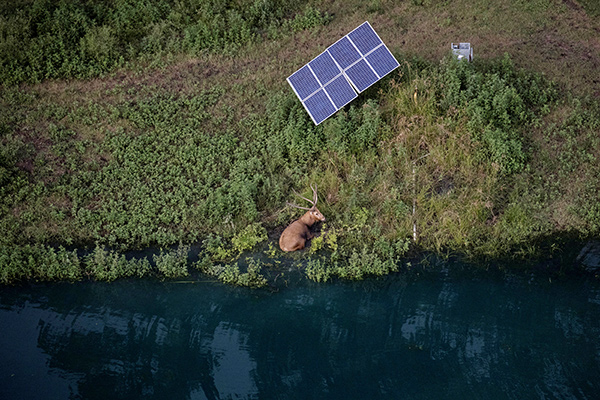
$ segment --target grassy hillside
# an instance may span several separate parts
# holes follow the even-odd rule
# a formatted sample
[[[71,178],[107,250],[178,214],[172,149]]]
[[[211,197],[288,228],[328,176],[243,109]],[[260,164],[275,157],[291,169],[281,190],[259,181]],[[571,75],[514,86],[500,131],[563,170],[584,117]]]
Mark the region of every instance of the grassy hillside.
[[[352,279],[394,271],[410,249],[458,253],[478,257],[535,256],[548,250],[559,251],[564,237],[590,237],[600,233],[599,107],[600,83],[592,74],[600,59],[600,21],[591,3],[557,0],[480,2],[448,1],[365,2],[212,1],[157,2],[149,1],[20,2],[2,6],[0,58],[1,71],[0,120],[0,280],[5,283],[25,278],[47,280],[92,278],[106,280],[135,275],[186,276],[188,244],[202,243],[195,268],[236,284],[264,284],[258,260],[236,261],[243,252],[261,244],[272,261],[291,258],[306,266],[307,276],[318,281],[337,276]],[[399,60],[402,66],[322,125],[315,127],[284,79],[363,20],[369,20]],[[319,186],[319,207],[329,220],[309,250],[294,256],[280,254],[274,241],[285,225],[299,214],[284,204],[294,200],[292,189],[308,194],[311,182]],[[470,41],[475,47],[475,63],[457,63],[447,56],[451,41]],[[165,248],[180,243],[180,250],[164,250],[150,261],[123,258],[118,251],[156,246]],[[59,245],[88,250],[90,255],[65,250]]]

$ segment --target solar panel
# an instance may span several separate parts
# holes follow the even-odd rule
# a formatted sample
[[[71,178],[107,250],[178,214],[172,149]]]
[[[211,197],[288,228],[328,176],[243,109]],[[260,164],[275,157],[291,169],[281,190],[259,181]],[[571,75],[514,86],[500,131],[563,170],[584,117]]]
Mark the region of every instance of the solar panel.
[[[384,45],[375,49],[375,50],[365,57],[367,61],[371,66],[380,78],[381,78],[389,73],[399,66],[399,64],[388,49]]]
[[[325,85],[325,90],[335,105],[337,109],[341,108],[358,96],[356,92],[345,78],[345,77],[341,75],[336,79],[334,80],[326,86]]]
[[[344,69],[347,68],[355,62],[359,60],[361,56],[354,45],[350,41],[348,37],[344,37],[332,45],[328,50],[340,67]]]
[[[290,76],[287,80],[311,117],[315,124],[319,124],[354,99],[362,92],[400,65],[367,21],[330,46],[326,50]]]
[[[347,35],[361,53],[365,55],[383,43],[368,22],[365,22]]]
[[[306,108],[314,122],[317,125],[326,119],[338,110],[335,106],[331,101],[326,93],[322,88],[311,96],[303,103],[305,108]]]
[[[320,88],[320,85],[316,78],[308,66],[305,66],[299,70],[289,77],[288,81],[295,91],[301,101],[305,100],[306,98]]]
[[[337,65],[331,56],[328,52],[324,52],[313,60],[308,64],[320,82],[323,86],[342,73],[341,69]]]
[[[360,61],[354,64],[349,68],[345,71],[346,75],[358,90],[360,92],[364,91],[370,86],[379,80],[379,78],[370,66],[366,61],[361,59]]]

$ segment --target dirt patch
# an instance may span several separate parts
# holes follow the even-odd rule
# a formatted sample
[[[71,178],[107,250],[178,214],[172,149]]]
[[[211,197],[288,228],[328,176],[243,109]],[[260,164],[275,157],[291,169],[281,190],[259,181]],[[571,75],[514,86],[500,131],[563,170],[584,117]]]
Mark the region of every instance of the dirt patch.
[[[106,77],[83,80],[64,81],[58,80],[45,82],[35,87],[41,95],[51,97],[58,101],[67,101],[92,99],[107,101],[118,99],[117,92],[125,93],[125,98],[134,98],[135,94],[150,88],[175,93],[188,93],[194,91],[207,80],[226,72],[223,68],[228,63],[220,62],[214,62],[193,58],[179,61],[161,69],[151,69],[139,74],[134,71],[120,70]]]
[[[15,130],[15,136],[19,137],[25,146],[26,149],[29,148],[29,152],[34,153],[38,153],[47,152],[52,145],[52,142],[45,135],[41,135],[38,130],[26,127]]]
[[[455,0],[449,6],[434,5],[427,7],[415,7],[406,2],[395,4],[389,3],[384,13],[368,18],[393,53],[422,57],[435,63],[450,52],[450,43],[461,41],[472,42],[476,59],[490,59],[502,57],[505,53],[509,54],[517,66],[543,73],[570,89],[582,93],[600,93],[600,82],[596,79],[590,79],[600,65],[600,20],[587,15],[581,6],[573,0],[554,0],[546,10],[517,9],[518,4],[507,0],[494,2],[485,7],[476,4],[468,7],[467,1]]]

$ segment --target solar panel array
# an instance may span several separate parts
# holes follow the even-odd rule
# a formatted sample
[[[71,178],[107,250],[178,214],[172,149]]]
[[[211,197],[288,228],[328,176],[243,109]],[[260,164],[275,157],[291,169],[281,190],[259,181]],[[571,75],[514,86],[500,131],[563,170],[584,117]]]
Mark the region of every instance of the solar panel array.
[[[325,50],[325,51],[286,79],[291,86],[316,125],[319,124],[358,96],[362,92],[399,66],[397,61],[368,22],[365,22]]]

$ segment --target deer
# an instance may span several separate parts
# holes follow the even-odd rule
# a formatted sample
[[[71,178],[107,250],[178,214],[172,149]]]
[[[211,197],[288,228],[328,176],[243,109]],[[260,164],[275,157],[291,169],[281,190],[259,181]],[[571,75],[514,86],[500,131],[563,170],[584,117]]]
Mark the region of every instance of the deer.
[[[279,245],[282,251],[288,252],[300,250],[304,248],[307,241],[313,238],[314,234],[311,233],[310,229],[317,221],[325,221],[326,219],[320,211],[316,207],[318,199],[316,184],[310,186],[313,192],[313,200],[310,200],[293,191],[296,195],[312,204],[312,207],[302,207],[292,203],[285,203],[289,206],[296,208],[302,209],[307,211],[304,215],[290,224],[282,233],[279,240]]]

